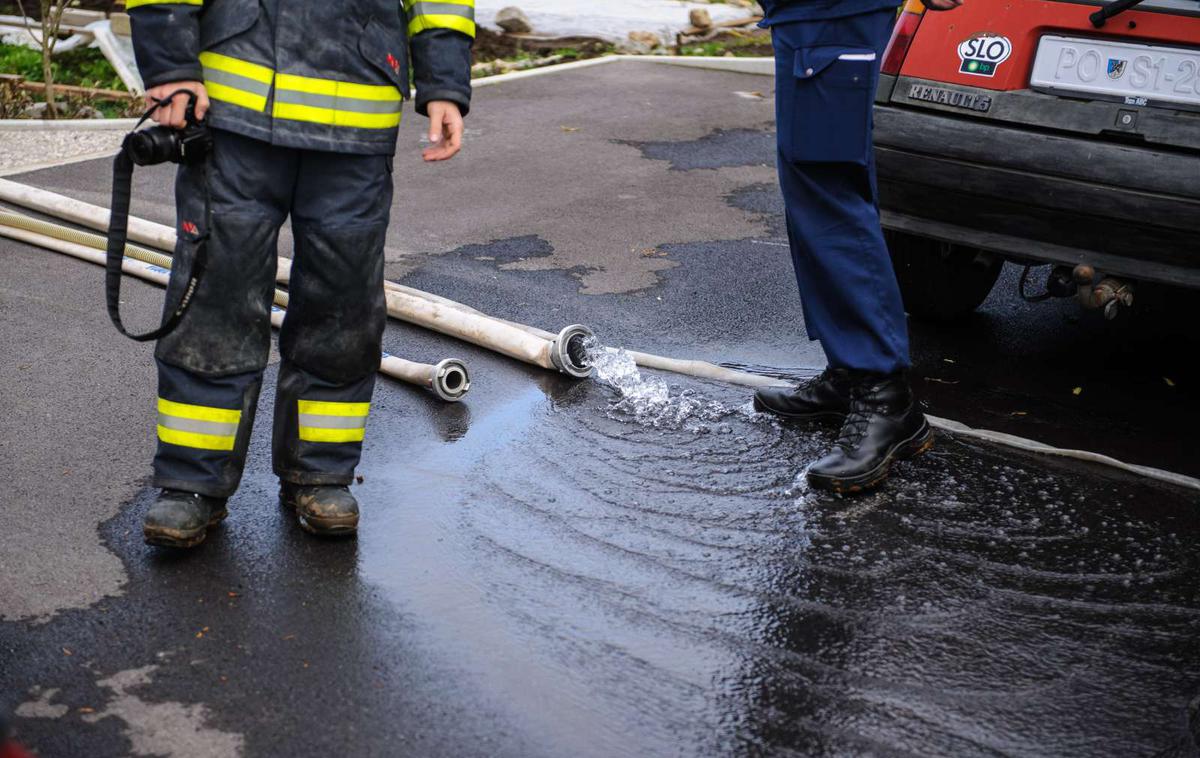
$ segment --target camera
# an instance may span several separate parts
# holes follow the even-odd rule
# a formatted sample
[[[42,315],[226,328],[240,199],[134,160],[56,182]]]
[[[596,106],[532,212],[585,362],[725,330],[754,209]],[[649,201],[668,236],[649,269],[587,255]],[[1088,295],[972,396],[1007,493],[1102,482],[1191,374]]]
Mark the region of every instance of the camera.
[[[188,91],[188,103],[185,114],[186,125],[181,129],[164,126],[157,126],[127,134],[122,147],[133,162],[140,166],[155,165],[168,162],[177,163],[199,163],[205,159],[212,145],[212,138],[207,124],[195,117],[196,96]]]

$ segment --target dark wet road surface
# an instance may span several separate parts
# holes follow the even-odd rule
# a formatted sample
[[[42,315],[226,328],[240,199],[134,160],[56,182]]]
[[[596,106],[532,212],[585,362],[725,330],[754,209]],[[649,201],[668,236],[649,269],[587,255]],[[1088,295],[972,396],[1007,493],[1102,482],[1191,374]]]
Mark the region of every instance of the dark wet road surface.
[[[1200,751],[1200,512],[1195,495],[1092,468],[939,438],[935,451],[907,465],[877,494],[849,500],[807,492],[796,475],[834,434],[750,415],[747,391],[675,377],[644,384],[606,368],[625,393],[601,381],[575,382],[392,322],[384,342],[390,353],[426,360],[453,355],[469,361],[475,384],[465,404],[447,406],[418,391],[381,379],[372,413],[357,493],[365,507],[358,541],[323,543],[301,533],[275,504],[267,424],[259,423],[243,488],[230,505],[231,517],[200,550],[180,556],[149,550],[140,541],[140,519],[152,495],[138,473],[120,475],[131,498],[100,525],[100,537],[127,574],[119,592],[41,622],[0,620],[0,683],[25,738],[47,755],[575,755],[1031,755],[1192,756]],[[584,320],[611,343],[677,355],[810,372],[821,365],[817,346],[805,343],[772,195],[762,178],[735,174],[719,203],[761,223],[761,234],[741,240],[665,242],[652,254],[673,262],[655,287],[624,293],[580,295],[580,269],[516,269],[556,253],[539,229],[392,265],[391,277],[509,318],[553,328]],[[1187,372],[1134,362],[1125,374],[1109,370],[1119,356],[1152,354],[1146,346],[1096,348],[1090,321],[1064,322],[1065,311],[1015,307],[1000,289],[979,317],[951,330],[914,327],[924,389],[934,412],[1024,434],[1037,422],[1075,446],[1128,451],[1154,465],[1191,461],[1179,421],[1194,409]],[[124,441],[153,385],[148,352],[123,342],[105,348],[106,359],[125,364],[95,372],[101,429],[119,406],[129,415],[111,434]],[[49,267],[103,330],[98,270],[5,244],[2,283]],[[762,130],[708,129],[713,169],[697,159],[669,177],[686,185],[708,170],[742,170],[729,154],[759,149]],[[91,443],[70,453],[94,472],[129,471],[128,448]],[[33,177],[60,188],[102,186],[107,165],[94,162]],[[52,383],[28,381],[18,398],[34,420],[56,393]],[[47,451],[78,445],[67,418],[39,428]],[[1127,400],[1123,410],[1080,414],[1070,403],[1095,403],[1096,386]],[[643,171],[642,163],[666,164],[668,148],[629,148],[624,160]],[[131,287],[127,311],[146,317],[162,294]],[[1151,375],[1170,370],[1180,394],[1142,395]],[[1094,433],[1102,418],[1124,420],[1118,440]],[[275,374],[270,368],[259,418],[269,420]],[[496,196],[519,195],[503,177],[490,177]],[[523,121],[514,117],[504,140],[524,138]],[[517,94],[550,98],[543,84]],[[27,461],[58,460],[34,447]],[[89,508],[87,483],[72,508]],[[695,139],[666,132],[694,152]],[[755,88],[733,76],[729,88]]]

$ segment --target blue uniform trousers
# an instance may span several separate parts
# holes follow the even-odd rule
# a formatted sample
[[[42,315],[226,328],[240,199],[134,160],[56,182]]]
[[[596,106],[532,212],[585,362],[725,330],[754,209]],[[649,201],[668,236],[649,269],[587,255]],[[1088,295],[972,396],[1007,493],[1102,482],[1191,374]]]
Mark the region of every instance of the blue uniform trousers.
[[[881,58],[895,17],[894,9],[885,9],[847,17],[785,23],[772,26],[776,63],[776,104],[779,176],[785,204],[789,240],[809,338],[819,340],[832,367],[890,373],[909,367],[907,328],[902,300],[880,224],[872,142],[873,102]]]

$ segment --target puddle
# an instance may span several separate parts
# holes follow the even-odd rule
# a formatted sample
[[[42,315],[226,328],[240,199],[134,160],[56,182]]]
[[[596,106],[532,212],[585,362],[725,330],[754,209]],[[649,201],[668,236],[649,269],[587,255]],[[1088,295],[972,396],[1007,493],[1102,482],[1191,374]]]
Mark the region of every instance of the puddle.
[[[1193,739],[1189,702],[1200,690],[1200,559],[1198,514],[1177,495],[1061,469],[1034,468],[998,452],[943,440],[936,452],[900,469],[885,491],[848,499],[809,492],[796,474],[831,441],[835,430],[780,424],[751,413],[747,391],[638,370],[627,353],[592,345],[596,381],[554,385],[455,443],[464,456],[439,469],[439,504],[394,527],[422,544],[415,561],[397,561],[398,546],[364,543],[363,566],[398,595],[413,596],[412,575],[438,571],[425,615],[443,655],[449,649],[525,726],[544,737],[552,752],[664,755],[791,750],[808,756],[886,752],[969,755],[1144,754],[1175,749]]]

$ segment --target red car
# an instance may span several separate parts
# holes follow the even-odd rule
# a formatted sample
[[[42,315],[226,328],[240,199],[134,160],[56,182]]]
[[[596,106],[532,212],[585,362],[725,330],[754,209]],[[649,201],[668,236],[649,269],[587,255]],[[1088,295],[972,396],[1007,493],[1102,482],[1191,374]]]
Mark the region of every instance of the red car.
[[[926,12],[918,0],[910,0],[900,14],[884,59],[875,116],[881,208],[907,309],[917,315],[950,318],[969,312],[985,300],[1006,258],[1028,266],[1050,263],[1049,276],[1027,268],[1021,282],[1030,294],[1073,296],[1110,316],[1131,301],[1138,280],[1200,289],[1200,0],[1118,0],[1107,5],[1081,0],[970,0],[951,12]]]

